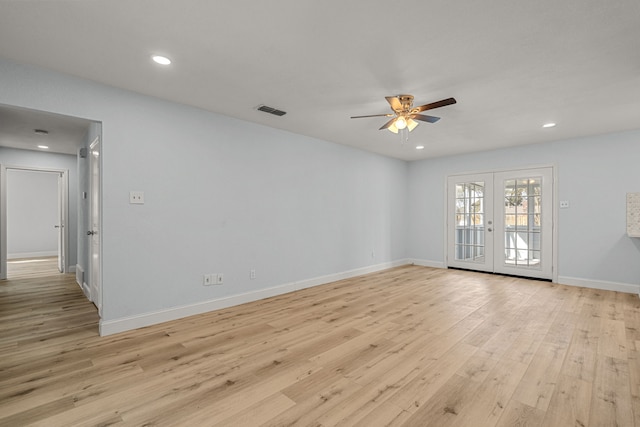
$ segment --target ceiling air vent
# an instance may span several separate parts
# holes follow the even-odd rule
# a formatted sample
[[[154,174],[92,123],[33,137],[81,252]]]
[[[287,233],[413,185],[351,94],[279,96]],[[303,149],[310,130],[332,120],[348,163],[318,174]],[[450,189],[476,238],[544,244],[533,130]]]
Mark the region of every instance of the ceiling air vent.
[[[286,112],[264,105],[258,105],[257,110],[268,113],[278,116],[282,116],[286,114]]]

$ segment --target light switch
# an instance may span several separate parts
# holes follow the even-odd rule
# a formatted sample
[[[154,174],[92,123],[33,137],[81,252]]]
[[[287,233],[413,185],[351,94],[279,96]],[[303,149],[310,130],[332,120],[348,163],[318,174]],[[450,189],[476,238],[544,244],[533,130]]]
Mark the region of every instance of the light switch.
[[[130,191],[130,204],[144,204],[144,192],[142,191]]]

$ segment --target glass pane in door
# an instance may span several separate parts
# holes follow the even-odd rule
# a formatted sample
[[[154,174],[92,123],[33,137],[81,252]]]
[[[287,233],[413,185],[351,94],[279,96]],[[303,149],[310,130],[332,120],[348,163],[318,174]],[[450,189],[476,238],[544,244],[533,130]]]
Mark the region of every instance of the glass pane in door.
[[[482,261],[485,255],[484,238],[484,223],[485,183],[481,181],[473,182],[456,183],[455,192],[456,199],[455,200],[455,260],[474,261]]]
[[[509,179],[504,181],[504,229],[505,249],[504,264],[510,266],[519,266],[534,267],[540,264],[542,207],[541,188],[542,181],[541,177],[524,177],[526,178]]]

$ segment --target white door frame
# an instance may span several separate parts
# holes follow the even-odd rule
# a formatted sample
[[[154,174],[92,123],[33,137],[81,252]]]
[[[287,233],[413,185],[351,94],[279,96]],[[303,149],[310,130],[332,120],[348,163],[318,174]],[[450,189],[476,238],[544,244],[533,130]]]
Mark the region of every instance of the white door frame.
[[[552,231],[552,282],[558,283],[558,219],[559,217],[558,172],[556,164],[541,164],[510,168],[456,173],[444,177],[444,213],[443,217],[444,221],[444,239],[443,256],[445,269],[449,267],[448,252],[449,247],[448,235],[449,231],[448,204],[449,188],[448,186],[449,178],[454,176],[482,174],[489,173],[499,173],[517,171],[526,171],[532,169],[551,168],[552,172],[552,186],[553,192],[552,197],[553,203],[552,216],[553,220]]]
[[[69,271],[68,260],[68,203],[69,197],[68,174],[68,169],[43,168],[27,166],[7,165],[0,165],[0,279],[7,279],[7,170],[19,170],[41,172],[49,172],[61,174],[63,182],[63,191],[59,192],[58,196],[62,209],[62,218],[64,225],[61,230],[62,238],[62,252],[57,255],[63,259],[63,269],[65,273]]]

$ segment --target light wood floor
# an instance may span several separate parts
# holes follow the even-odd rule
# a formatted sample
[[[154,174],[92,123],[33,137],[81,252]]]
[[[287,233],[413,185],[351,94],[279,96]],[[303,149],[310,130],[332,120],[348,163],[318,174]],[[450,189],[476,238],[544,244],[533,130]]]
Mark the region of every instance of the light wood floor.
[[[71,274],[0,281],[0,425],[83,426],[103,425],[232,426],[568,426],[640,426],[640,303],[636,295],[560,286],[544,282],[452,270],[406,266],[211,313],[104,338],[97,337],[97,312],[85,299]]]
[[[7,260],[7,279],[18,279],[42,277],[55,276],[60,274],[57,265],[58,257],[40,257],[36,258],[16,259]]]

